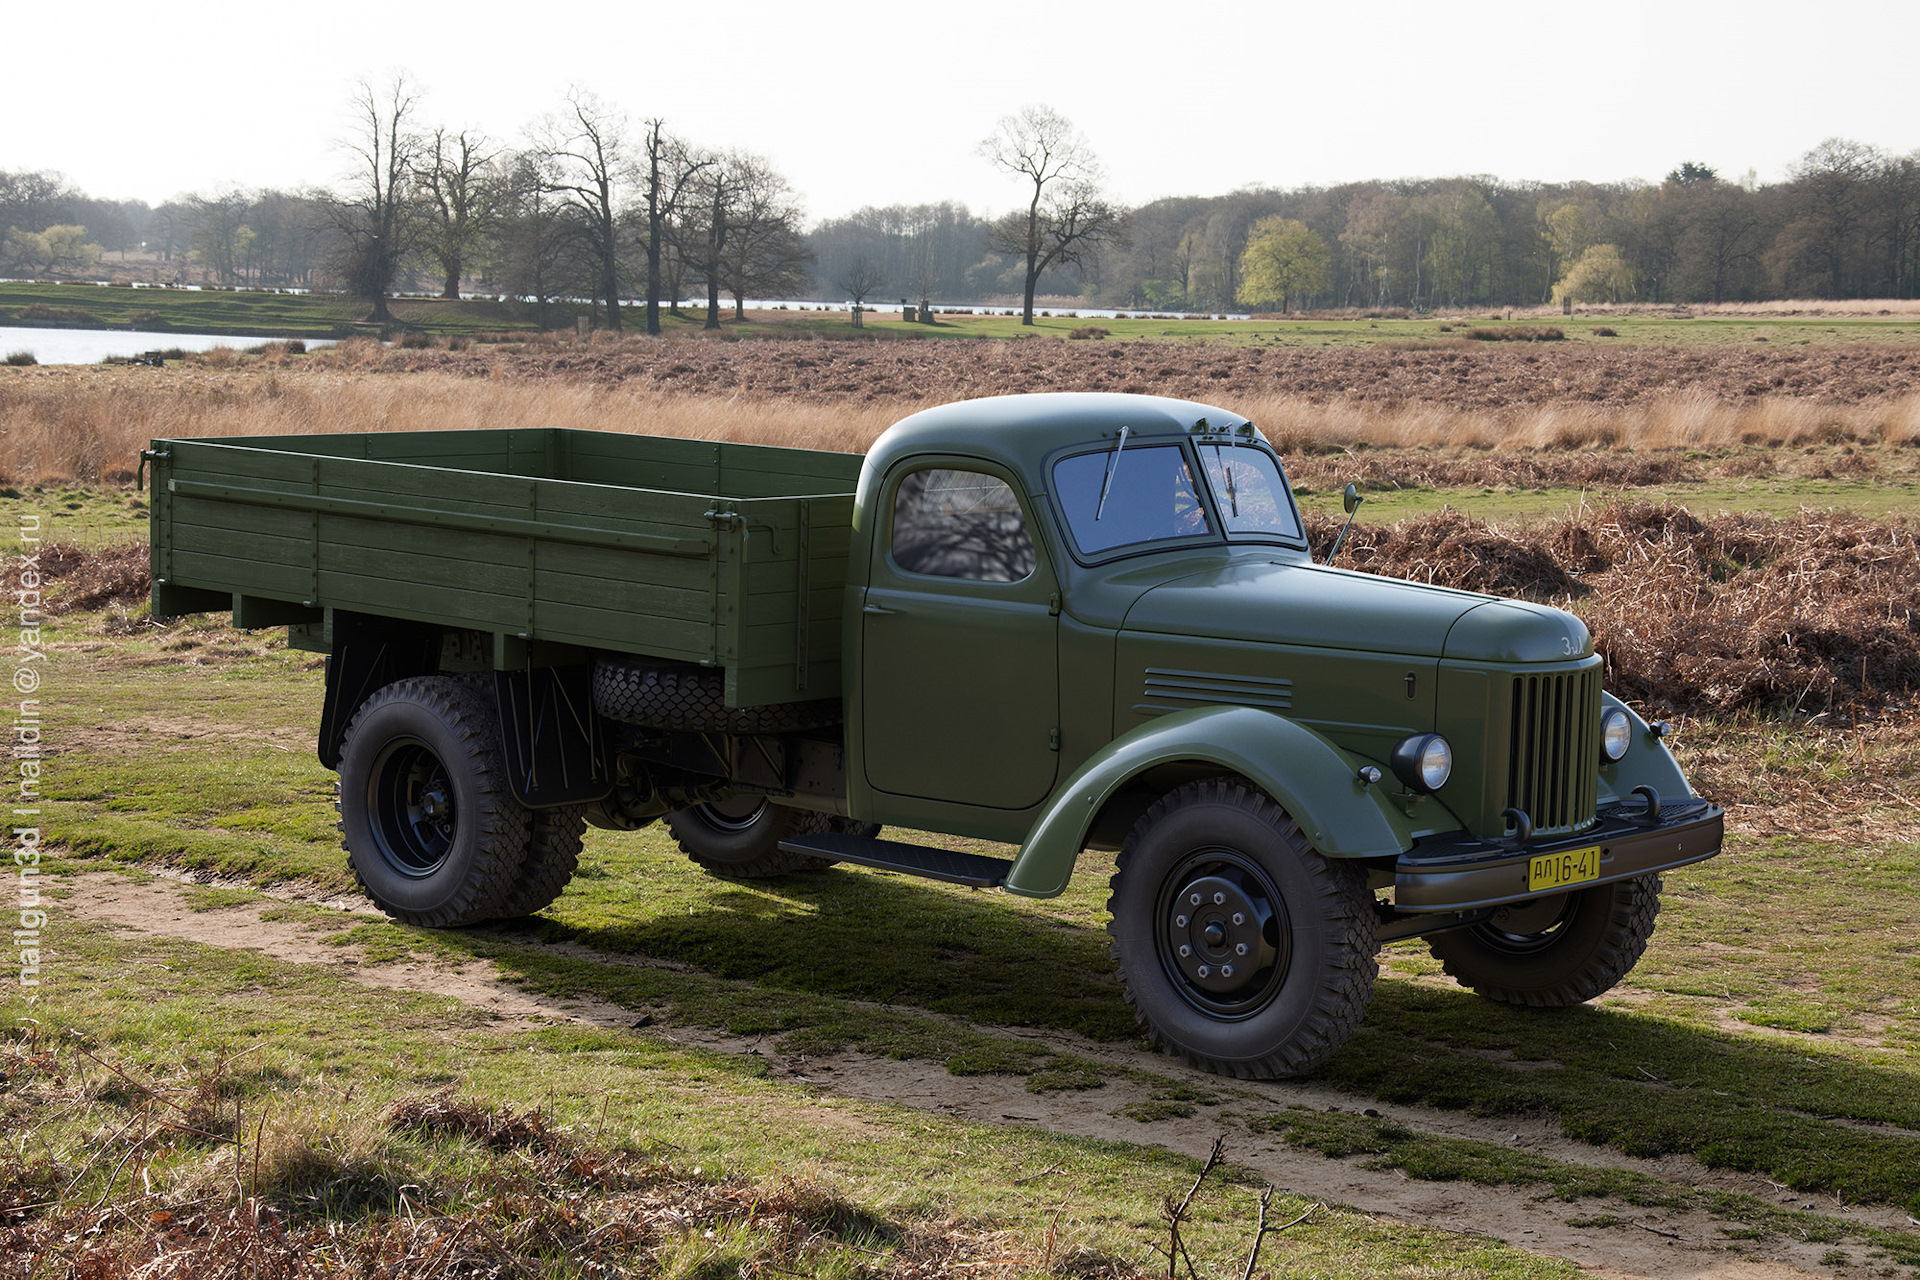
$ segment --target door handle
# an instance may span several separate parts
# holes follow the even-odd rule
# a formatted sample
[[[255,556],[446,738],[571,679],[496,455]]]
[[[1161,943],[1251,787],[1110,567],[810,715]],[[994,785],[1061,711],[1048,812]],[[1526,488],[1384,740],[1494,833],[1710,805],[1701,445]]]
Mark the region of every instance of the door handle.
[[[901,611],[870,603],[863,605],[863,613],[871,615],[895,615]]]

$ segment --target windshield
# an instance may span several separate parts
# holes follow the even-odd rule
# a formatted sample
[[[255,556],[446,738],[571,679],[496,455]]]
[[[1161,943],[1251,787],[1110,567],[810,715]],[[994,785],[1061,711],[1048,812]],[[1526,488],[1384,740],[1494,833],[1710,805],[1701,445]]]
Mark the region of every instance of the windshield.
[[[1211,535],[1209,516],[1197,495],[1194,480],[1182,448],[1176,444],[1110,449],[1063,458],[1053,466],[1052,477],[1055,494],[1077,547],[1085,556],[1132,544]]]
[[[1195,441],[1198,454],[1226,531],[1230,534],[1260,534],[1292,539],[1300,539],[1302,529],[1276,459],[1260,448]]]

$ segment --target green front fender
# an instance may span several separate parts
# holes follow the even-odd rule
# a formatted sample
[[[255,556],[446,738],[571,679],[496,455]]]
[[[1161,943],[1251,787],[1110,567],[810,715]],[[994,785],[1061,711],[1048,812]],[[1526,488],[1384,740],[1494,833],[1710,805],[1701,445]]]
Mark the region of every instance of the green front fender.
[[[1030,897],[1054,897],[1064,890],[1093,823],[1104,807],[1132,778],[1161,765],[1199,763],[1246,777],[1272,797],[1298,821],[1316,849],[1330,857],[1393,856],[1412,846],[1411,822],[1395,808],[1382,787],[1361,784],[1354,762],[1322,735],[1271,712],[1245,707],[1209,707],[1182,711],[1154,719],[1112,741],[1058,788],[1028,835],[1004,884],[1008,891]]]

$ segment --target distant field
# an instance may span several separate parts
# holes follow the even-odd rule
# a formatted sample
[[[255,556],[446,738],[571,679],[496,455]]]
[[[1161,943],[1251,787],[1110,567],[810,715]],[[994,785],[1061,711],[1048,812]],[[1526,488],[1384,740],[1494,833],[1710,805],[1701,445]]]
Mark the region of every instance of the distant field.
[[[1892,302],[1874,309],[1812,303],[1749,312],[1678,308],[1618,315],[1607,309],[1567,317],[1548,310],[1446,311],[1413,318],[1265,318],[1242,321],[1074,316],[1071,308],[1042,308],[1033,327],[1022,326],[1017,315],[987,314],[983,306],[938,315],[935,325],[903,322],[898,313],[866,313],[861,333],[883,338],[1069,337],[1077,331],[1103,330],[1110,340],[1317,348],[1404,342],[1502,342],[1491,335],[1547,329],[1562,335],[1551,341],[1608,346],[1723,346],[1760,342],[1787,345],[1920,342],[1920,309]],[[367,302],[330,294],[116,287],[82,284],[0,283],[0,323],[73,327],[117,327],[290,337],[337,337],[370,330]],[[408,298],[390,301],[396,328],[449,335],[535,330],[539,324],[531,306],[493,301]],[[723,308],[723,332],[733,336],[770,336],[803,332],[851,335],[851,317],[843,311],[786,309],[750,312],[744,323],[734,321],[731,308]],[[581,303],[554,303],[548,308],[548,324],[566,329],[593,310]],[[700,333],[705,311],[697,307],[665,320],[671,333]],[[628,318],[629,328],[639,329],[639,307]]]
[[[166,332],[257,335],[279,337],[340,337],[377,328],[367,323],[368,303],[335,295],[58,284],[0,283],[0,325],[127,328]],[[518,308],[491,301],[394,300],[389,304],[399,326],[450,334],[534,329],[536,321]],[[550,309],[554,319],[569,326],[583,307],[557,304]]]

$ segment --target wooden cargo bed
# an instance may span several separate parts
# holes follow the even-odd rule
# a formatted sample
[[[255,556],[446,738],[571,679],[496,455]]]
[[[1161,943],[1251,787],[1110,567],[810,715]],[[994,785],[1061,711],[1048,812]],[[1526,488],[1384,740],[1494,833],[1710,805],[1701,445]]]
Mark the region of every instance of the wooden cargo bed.
[[[157,440],[151,445],[154,608],[161,614],[232,608],[238,625],[322,624],[335,608],[490,634],[496,666],[518,665],[533,644],[585,646],[725,667],[728,704],[745,706],[839,695],[842,592],[860,455],[565,429],[543,429]]]

